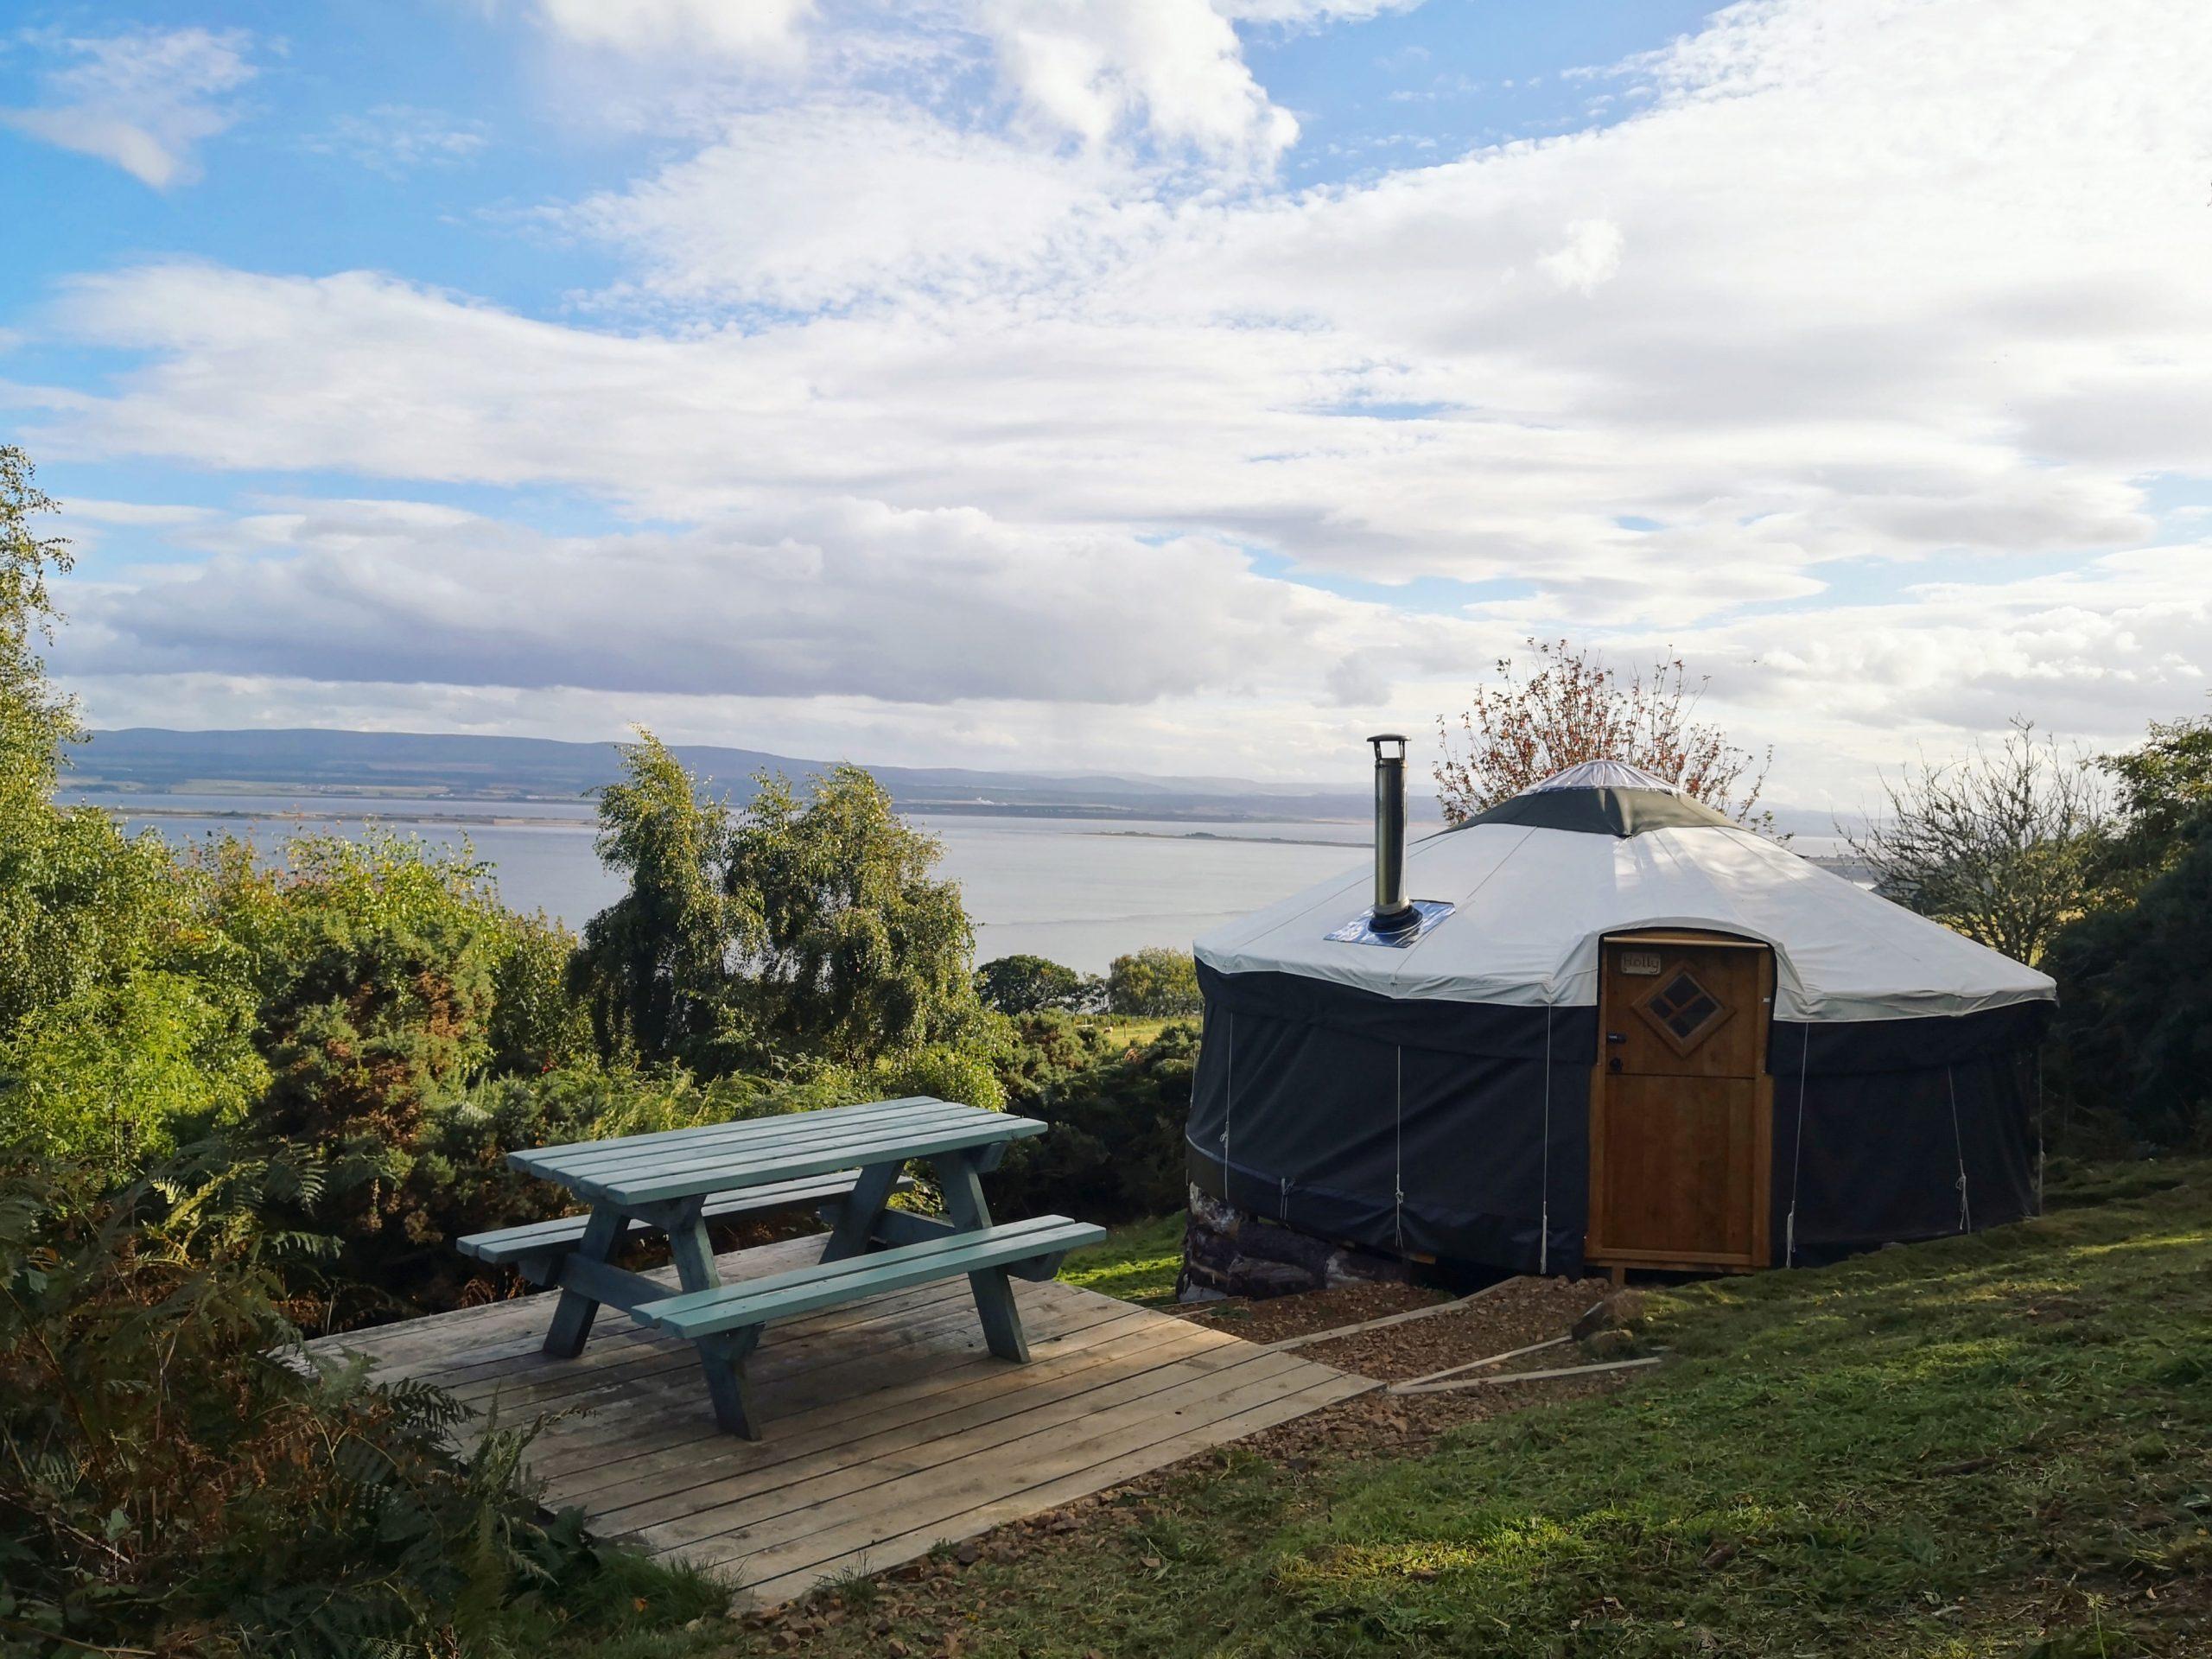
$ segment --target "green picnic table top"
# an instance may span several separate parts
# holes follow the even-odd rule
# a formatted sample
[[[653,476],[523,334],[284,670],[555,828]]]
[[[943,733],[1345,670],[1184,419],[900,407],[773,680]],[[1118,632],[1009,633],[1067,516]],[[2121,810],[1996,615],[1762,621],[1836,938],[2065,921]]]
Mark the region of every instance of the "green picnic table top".
[[[627,1207],[689,1198],[847,1169],[969,1150],[1045,1133],[1048,1126],[1041,1122],[924,1096],[512,1153],[508,1162],[518,1171],[564,1185],[589,1201]]]

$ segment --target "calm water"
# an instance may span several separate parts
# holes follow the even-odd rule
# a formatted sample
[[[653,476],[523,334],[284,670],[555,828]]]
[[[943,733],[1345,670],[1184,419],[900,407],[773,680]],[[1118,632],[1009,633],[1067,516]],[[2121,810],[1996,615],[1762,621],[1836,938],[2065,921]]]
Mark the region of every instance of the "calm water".
[[[1195,934],[1363,862],[1370,833],[1366,823],[1259,823],[1212,825],[1121,820],[1055,819],[946,815],[912,819],[944,842],[943,874],[959,882],[977,932],[977,959],[1031,951],[1087,971],[1102,972],[1114,957],[1152,944],[1186,948]],[[84,797],[113,810],[132,831],[150,827],[180,845],[227,831],[272,849],[287,834],[308,830],[356,832],[365,820],[444,844],[467,841],[493,868],[504,901],[520,911],[543,910],[576,927],[618,895],[621,886],[596,862],[588,806],[566,803],[493,803],[105,793]]]

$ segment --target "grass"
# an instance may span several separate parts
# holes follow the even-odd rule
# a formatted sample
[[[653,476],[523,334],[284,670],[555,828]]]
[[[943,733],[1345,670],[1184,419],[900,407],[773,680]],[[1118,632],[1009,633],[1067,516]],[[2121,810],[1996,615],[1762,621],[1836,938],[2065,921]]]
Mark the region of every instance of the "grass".
[[[1063,1282],[1141,1305],[1157,1306],[1173,1304],[1182,1258],[1185,1218],[1179,1214],[1113,1228],[1103,1243],[1070,1253],[1058,1275]]]
[[[1082,1016],[1084,1023],[1108,1033],[1133,1047],[1142,1047],[1156,1041],[1167,1027],[1179,1024],[1196,1026],[1198,1017],[1194,1014],[1167,1017],[1150,1017],[1101,1014]]]
[[[1126,1529],[1088,1530],[1067,1547],[966,1570],[955,1588],[896,1606],[895,1633],[917,1653],[942,1652],[948,1630],[969,1659],[1098,1653],[1162,1659],[1363,1659],[1365,1656],[1886,1655],[2063,1659],[2188,1652],[2212,1616],[2212,1167],[2174,1163],[2085,1179],[2050,1218],[1980,1236],[1877,1254],[1830,1268],[1717,1281],[1653,1296],[1641,1340],[1677,1361],[1612,1395],[1531,1409],[1464,1430],[1424,1458],[1288,1469],[1233,1450],[1146,1500]],[[1100,1248],[1094,1269],[1139,1285],[1166,1234],[1158,1223]],[[808,1651],[826,1656],[882,1652],[868,1618],[812,1635]]]

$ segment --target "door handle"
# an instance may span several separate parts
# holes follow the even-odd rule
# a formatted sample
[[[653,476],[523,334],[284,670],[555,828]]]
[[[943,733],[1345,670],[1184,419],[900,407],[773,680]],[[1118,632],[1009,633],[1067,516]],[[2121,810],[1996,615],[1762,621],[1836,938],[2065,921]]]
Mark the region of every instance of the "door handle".
[[[1624,1044],[1626,1040],[1624,1033],[1615,1032],[1607,1032],[1605,1035],[1605,1040],[1610,1045]]]

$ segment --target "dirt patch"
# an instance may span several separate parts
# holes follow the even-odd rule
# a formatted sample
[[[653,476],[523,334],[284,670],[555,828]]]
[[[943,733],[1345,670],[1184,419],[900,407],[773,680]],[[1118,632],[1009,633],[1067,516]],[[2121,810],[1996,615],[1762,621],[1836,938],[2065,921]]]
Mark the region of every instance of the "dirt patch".
[[[1401,1381],[1564,1334],[1578,1318],[1611,1290],[1607,1281],[1525,1276],[1490,1287],[1452,1310],[1311,1345],[1300,1351],[1307,1358],[1385,1381]],[[1262,1344],[1452,1301],[1448,1293],[1393,1283],[1346,1287],[1255,1302],[1228,1301],[1185,1311],[1184,1318]],[[1568,1348],[1532,1356],[1505,1369],[1523,1369],[1576,1363],[1576,1351]]]
[[[1452,1311],[1309,1346],[1301,1351],[1306,1357],[1344,1370],[1387,1381],[1400,1381],[1566,1334],[1573,1321],[1611,1290],[1607,1281],[1528,1278],[1508,1281]],[[1571,1347],[1529,1357],[1524,1365],[1573,1363],[1575,1352]]]
[[[1262,1300],[1233,1299],[1173,1310],[1193,1323],[1202,1324],[1254,1343],[1262,1344],[1452,1300],[1450,1292],[1390,1281],[1345,1286]],[[1414,1327],[1427,1321],[1412,1321]]]

